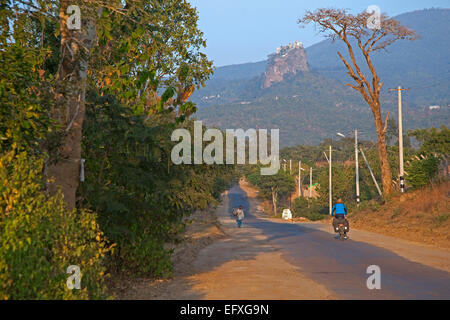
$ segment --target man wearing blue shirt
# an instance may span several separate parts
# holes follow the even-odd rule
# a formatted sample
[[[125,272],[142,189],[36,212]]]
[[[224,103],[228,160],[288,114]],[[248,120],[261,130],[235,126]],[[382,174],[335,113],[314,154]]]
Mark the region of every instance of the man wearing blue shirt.
[[[347,232],[349,232],[349,224],[345,216],[349,213],[348,212],[347,208],[343,202],[342,199],[338,199],[336,204],[333,206],[331,215],[336,217],[333,220],[333,227],[335,231],[335,232],[339,232],[337,228],[339,223],[344,223],[345,229],[346,230],[344,234],[347,239]]]

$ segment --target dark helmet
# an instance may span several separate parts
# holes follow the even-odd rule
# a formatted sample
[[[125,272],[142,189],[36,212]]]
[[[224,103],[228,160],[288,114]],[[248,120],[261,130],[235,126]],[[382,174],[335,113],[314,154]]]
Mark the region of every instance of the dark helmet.
[[[243,208],[241,204],[239,207],[239,209],[242,209]]]

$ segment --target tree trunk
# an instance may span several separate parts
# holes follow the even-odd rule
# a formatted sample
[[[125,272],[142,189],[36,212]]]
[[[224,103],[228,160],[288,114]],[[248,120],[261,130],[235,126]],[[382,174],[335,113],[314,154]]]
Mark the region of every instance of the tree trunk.
[[[277,213],[277,193],[276,191],[272,191],[272,199],[274,211],[275,216]]]
[[[377,144],[381,170],[381,175],[383,190],[383,195],[388,195],[393,192],[392,181],[392,174],[389,163],[388,158],[385,133],[386,135],[385,129],[381,115],[380,108],[379,104],[372,108],[377,135]]]
[[[50,193],[55,194],[60,187],[69,210],[76,206],[76,193],[79,182],[79,174],[81,158],[82,127],[85,115],[85,97],[89,55],[96,36],[95,20],[86,12],[81,12],[81,30],[69,30],[67,23],[68,17],[66,11],[68,6],[75,3],[73,1],[61,0],[60,5],[61,54],[57,78],[57,91],[56,103],[51,116],[62,128],[62,135],[61,142],[56,155],[56,162],[50,163],[48,170],[48,177],[55,180],[48,185]]]

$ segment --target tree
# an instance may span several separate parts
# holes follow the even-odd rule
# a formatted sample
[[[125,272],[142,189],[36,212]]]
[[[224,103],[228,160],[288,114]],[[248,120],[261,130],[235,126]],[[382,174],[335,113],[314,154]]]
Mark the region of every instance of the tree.
[[[371,59],[374,52],[384,49],[398,40],[403,39],[412,40],[416,39],[415,32],[403,26],[396,20],[388,17],[383,13],[380,17],[380,28],[369,29],[367,25],[371,17],[371,13],[365,12],[354,15],[349,13],[344,9],[333,9],[321,8],[313,12],[309,11],[297,22],[302,26],[313,22],[318,28],[320,33],[324,33],[326,37],[333,41],[338,40],[342,41],[347,48],[349,58],[345,58],[338,50],[337,54],[347,69],[347,73],[357,84],[346,84],[360,93],[371,109],[373,115],[377,133],[378,151],[381,167],[383,189],[385,195],[393,192],[392,179],[392,174],[388,160],[386,145],[386,132],[387,118],[383,121],[381,113],[380,95],[382,84]],[[363,64],[357,61],[357,53],[362,55],[366,66],[370,70],[371,81],[362,70]]]
[[[34,17],[44,26],[49,22],[55,29],[60,41],[45,49],[50,50],[49,56],[56,59],[57,70],[41,70],[53,80],[53,86],[47,91],[53,94],[54,102],[49,114],[55,124],[55,140],[47,150],[50,155],[46,171],[48,177],[56,179],[48,186],[50,193],[55,193],[60,186],[69,209],[75,207],[76,193],[78,185],[81,154],[82,128],[85,116],[86,94],[88,89],[94,89],[102,94],[113,94],[119,98],[120,102],[129,106],[139,113],[143,111],[147,112],[149,117],[156,113],[172,114],[171,120],[181,120],[195,112],[195,104],[186,101],[195,88],[203,85],[212,72],[212,64],[200,50],[206,45],[202,33],[197,27],[198,16],[196,10],[185,0],[146,0],[112,1],[90,0],[53,0],[42,2],[30,0],[18,0],[19,5],[14,5],[14,10],[26,16]],[[38,25],[34,27],[38,45],[46,43],[45,37],[50,30]],[[79,15],[81,22],[79,29],[70,27],[74,15]],[[3,25],[10,23],[15,15],[8,15]],[[79,10],[72,11],[74,6],[78,6]]]
[[[60,145],[57,151],[56,161],[49,164],[48,171],[48,176],[55,179],[53,183],[49,184],[49,191],[55,195],[59,186],[61,187],[66,204],[70,210],[74,208],[76,203],[76,191],[78,186],[81,155],[82,128],[85,115],[85,101],[90,52],[97,38],[96,31],[97,18],[100,8],[92,4],[82,6],[82,1],[61,0],[59,9],[60,25],[60,58],[58,70],[56,77],[57,86],[56,91],[56,102],[52,112],[52,117],[62,129]],[[72,5],[78,5],[84,9],[80,16],[81,24],[81,29],[72,29],[68,24],[70,23],[68,9]]]
[[[431,156],[440,158],[444,161],[445,172],[448,176],[448,165],[450,153],[450,129],[443,125],[440,130],[435,128],[427,129],[419,129],[413,130],[408,132],[408,135],[416,138],[422,144],[418,152],[420,154],[424,153]]]
[[[398,129],[397,122],[394,117],[389,117],[387,121],[386,140],[387,144],[390,145],[392,141],[398,134]]]
[[[277,214],[278,205],[278,201],[280,196],[285,196],[291,193],[295,190],[295,182],[293,177],[283,171],[280,170],[277,174],[264,176],[260,175],[259,172],[251,174],[248,177],[249,182],[257,187],[261,192],[261,196],[266,197],[271,199],[273,206],[274,214]]]
[[[440,156],[444,156],[448,157],[450,154],[450,129],[443,125],[440,130],[436,128],[424,129],[418,129],[409,131],[407,135],[415,137],[418,141],[422,143],[418,153],[436,154]]]

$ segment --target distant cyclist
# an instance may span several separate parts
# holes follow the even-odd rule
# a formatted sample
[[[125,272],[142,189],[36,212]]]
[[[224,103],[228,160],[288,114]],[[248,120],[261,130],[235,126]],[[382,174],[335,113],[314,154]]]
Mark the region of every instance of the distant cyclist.
[[[343,203],[342,199],[338,198],[337,203],[333,206],[331,215],[336,217],[333,220],[333,227],[335,231],[335,232],[339,232],[338,227],[339,223],[343,223],[346,229],[345,230],[344,234],[345,238],[347,238],[347,234],[349,231],[349,224],[347,219],[346,218],[347,213],[348,215],[348,210],[344,203]]]

